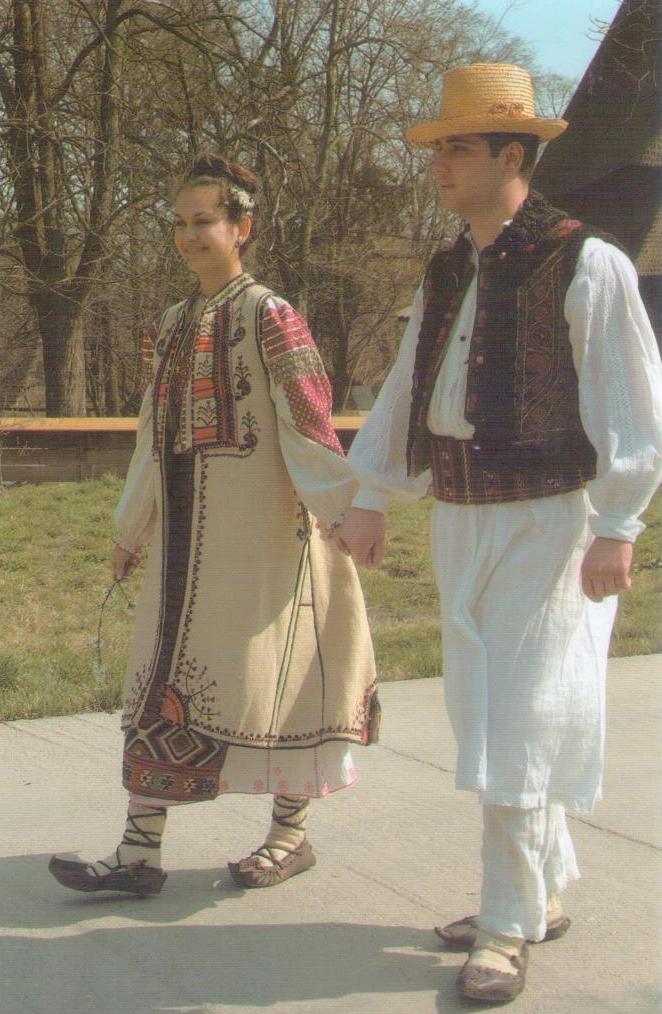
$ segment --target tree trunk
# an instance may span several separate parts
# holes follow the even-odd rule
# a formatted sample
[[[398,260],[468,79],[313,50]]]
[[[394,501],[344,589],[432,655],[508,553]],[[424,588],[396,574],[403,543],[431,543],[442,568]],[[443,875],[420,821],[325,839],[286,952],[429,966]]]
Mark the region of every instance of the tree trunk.
[[[101,366],[104,389],[105,414],[109,416],[121,416],[118,373],[116,360],[113,354],[113,317],[110,305],[104,301],[101,307],[102,318],[101,327]]]
[[[84,338],[81,319],[83,306],[105,256],[104,239],[112,206],[113,175],[116,163],[115,151],[119,129],[116,97],[119,54],[117,19],[123,0],[108,0],[104,30],[104,56],[100,83],[99,118],[92,169],[92,192],[84,245],[77,269],[68,263],[63,214],[63,184],[57,153],[56,111],[47,66],[48,49],[46,21],[48,7],[40,0],[13,0],[14,28],[14,86],[11,100],[13,109],[9,137],[15,187],[18,224],[16,233],[29,279],[29,297],[36,314],[43,350],[46,415],[86,415]]]
[[[34,293],[32,297],[42,338],[42,349],[45,384],[45,407],[47,416],[86,416],[86,404],[84,344],[80,306],[60,292],[49,288]]]

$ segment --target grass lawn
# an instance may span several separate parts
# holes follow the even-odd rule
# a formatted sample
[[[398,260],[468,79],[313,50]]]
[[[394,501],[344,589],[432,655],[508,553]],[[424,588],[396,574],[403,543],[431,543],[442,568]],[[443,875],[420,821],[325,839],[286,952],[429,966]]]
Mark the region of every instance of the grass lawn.
[[[121,490],[121,480],[110,476],[89,482],[10,487],[0,495],[0,721],[118,707],[132,624],[132,610],[118,589],[109,600],[104,613],[101,672],[95,659],[99,610],[110,582],[108,564],[113,509]],[[438,603],[427,549],[431,501],[391,509],[389,551],[381,571],[362,571],[381,679],[389,680],[440,675]],[[624,596],[612,648],[613,655],[630,655],[662,651],[662,494],[657,495],[645,517],[648,527],[636,545],[634,590]],[[135,601],[139,585],[139,575],[124,585],[131,600]]]

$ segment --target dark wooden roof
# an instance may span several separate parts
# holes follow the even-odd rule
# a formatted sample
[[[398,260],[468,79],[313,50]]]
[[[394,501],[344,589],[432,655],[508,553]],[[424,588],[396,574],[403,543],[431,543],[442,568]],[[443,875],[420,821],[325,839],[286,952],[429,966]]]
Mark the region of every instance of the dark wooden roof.
[[[659,240],[662,221],[662,108],[660,85],[662,78],[662,5],[659,0],[623,0],[617,13],[594,58],[563,115],[571,124],[559,139],[548,145],[535,171],[533,185],[555,203],[581,219],[615,235],[631,255],[641,276],[662,276],[662,244]]]

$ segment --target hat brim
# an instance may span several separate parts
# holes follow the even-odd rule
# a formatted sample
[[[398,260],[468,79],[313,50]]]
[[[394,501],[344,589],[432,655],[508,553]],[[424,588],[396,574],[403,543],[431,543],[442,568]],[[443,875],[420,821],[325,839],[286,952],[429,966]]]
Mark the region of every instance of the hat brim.
[[[559,136],[568,127],[568,122],[562,119],[554,119],[534,117],[517,118],[513,117],[482,116],[478,117],[459,117],[429,122],[414,126],[405,131],[405,136],[408,141],[416,145],[431,146],[441,138],[455,135],[496,132],[519,133],[534,134],[541,141],[549,141]]]

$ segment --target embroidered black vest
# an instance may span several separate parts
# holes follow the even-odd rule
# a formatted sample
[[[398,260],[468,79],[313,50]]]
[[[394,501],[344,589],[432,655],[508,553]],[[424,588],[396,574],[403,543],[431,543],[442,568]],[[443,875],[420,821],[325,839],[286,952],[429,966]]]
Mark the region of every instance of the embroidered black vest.
[[[432,437],[426,423],[431,394],[446,352],[452,326],[475,272],[470,256],[471,243],[464,233],[450,249],[436,252],[424,278],[424,314],[416,353],[407,454],[409,474],[418,474],[439,460],[432,448],[436,441],[467,446],[450,450],[471,458],[469,471],[487,472],[487,485],[494,484],[496,492],[457,490],[457,497],[450,487],[461,478],[444,477],[449,499],[472,502],[527,498],[561,492],[581,485],[595,475],[595,452],[580,424],[578,387],[563,302],[575,271],[578,254],[587,235],[596,235],[532,192],[509,226],[480,255],[475,325],[470,344],[465,416],[476,428],[472,442]],[[498,478],[503,471],[517,474],[518,495]]]

